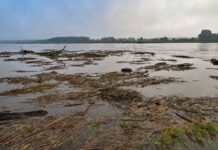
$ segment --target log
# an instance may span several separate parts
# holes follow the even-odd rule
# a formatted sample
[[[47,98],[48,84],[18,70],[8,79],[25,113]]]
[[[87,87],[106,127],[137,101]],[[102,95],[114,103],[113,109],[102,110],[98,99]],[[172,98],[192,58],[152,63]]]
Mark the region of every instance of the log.
[[[17,119],[21,119],[29,117],[44,116],[48,113],[47,111],[43,110],[37,110],[37,111],[21,112],[15,112],[17,113],[9,112],[0,112],[0,121],[11,120]]]

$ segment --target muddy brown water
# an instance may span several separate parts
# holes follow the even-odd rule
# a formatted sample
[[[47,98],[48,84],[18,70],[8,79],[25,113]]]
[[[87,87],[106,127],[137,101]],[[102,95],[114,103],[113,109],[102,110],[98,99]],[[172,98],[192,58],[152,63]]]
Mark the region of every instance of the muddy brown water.
[[[173,77],[181,79],[186,82],[153,85],[144,87],[132,87],[133,89],[142,93],[145,97],[166,96],[175,96],[173,95],[188,97],[218,97],[218,81],[209,77],[212,76],[218,76],[218,67],[210,63],[210,59],[214,58],[218,60],[218,44],[200,44],[194,43],[196,44],[67,44],[67,50],[81,52],[97,50],[128,50],[138,52],[154,52],[155,56],[144,54],[132,54],[128,52],[121,56],[109,56],[101,60],[97,60],[96,64],[92,64],[78,67],[73,65],[81,62],[71,62],[73,61],[66,62],[66,67],[57,69],[56,72],[67,74],[75,74],[82,73],[95,75],[96,74],[118,71],[119,73],[122,68],[130,67],[134,71],[138,68],[156,64],[160,62],[165,62],[171,64],[191,63],[196,69],[191,70],[177,71],[163,70],[157,71],[153,70],[149,70],[149,76],[154,77]],[[77,112],[84,111],[89,105],[89,103],[83,102],[83,104],[71,107],[66,107],[59,103],[55,104],[42,105],[29,102],[32,99],[41,95],[41,93],[36,93],[34,94],[26,94],[14,96],[0,96],[0,111],[6,111],[19,112],[43,109],[48,111],[49,115],[62,115],[68,112]],[[32,66],[32,64],[28,64],[16,61],[3,61],[8,58],[0,57],[0,77],[29,76],[45,72],[47,68],[57,65],[41,66]],[[89,116],[95,118],[111,117],[115,118],[123,113],[123,110],[107,102],[99,101],[88,112]],[[35,51],[39,51],[47,49],[53,49],[60,50],[65,44],[0,44],[0,52],[7,51],[19,51],[20,47]],[[48,92],[53,93],[57,91],[64,92],[76,90],[64,84],[55,89]],[[0,91],[12,89],[21,87],[21,85],[12,85],[5,83],[0,83]],[[137,61],[142,59],[147,57],[151,61],[146,61],[141,64],[127,63],[130,62]],[[173,57],[173,55],[183,55],[192,57],[194,58],[181,58]],[[50,61],[48,58],[43,58],[38,56],[34,56],[39,60]],[[10,57],[10,59],[16,59],[22,56],[15,55]],[[200,147],[190,144],[191,149],[198,149]],[[24,57],[34,57],[31,55],[27,55]],[[217,148],[217,141],[215,144]],[[169,61],[171,60],[177,60],[175,61]]]

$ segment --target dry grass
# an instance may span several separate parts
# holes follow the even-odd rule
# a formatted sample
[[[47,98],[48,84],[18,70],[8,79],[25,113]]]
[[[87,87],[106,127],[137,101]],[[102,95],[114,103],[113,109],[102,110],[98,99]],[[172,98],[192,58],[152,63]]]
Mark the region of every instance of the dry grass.
[[[59,146],[72,135],[75,130],[77,130],[83,126],[83,125],[80,114],[71,114],[73,115],[68,115],[60,117],[47,117],[43,119],[29,119],[18,122],[15,124],[9,124],[6,126],[0,125],[1,130],[0,135],[0,145],[1,149],[9,148],[10,146],[10,149],[44,149],[44,150],[56,148]]]
[[[31,57],[21,57],[16,59],[17,61],[21,61],[22,62],[35,60],[37,58]]]
[[[24,86],[23,88],[14,89],[6,91],[1,92],[0,95],[4,96],[17,95],[22,94],[35,93],[40,92],[42,93],[52,89],[56,87],[58,85],[56,84],[50,84],[46,83],[48,84],[36,84],[28,86]]]
[[[121,103],[125,104],[130,105],[134,103],[139,102],[143,100],[143,96],[139,93],[135,91],[126,89],[121,89],[114,87],[108,87],[110,88],[106,88],[99,91],[101,92],[100,95],[102,100],[106,100],[108,101]]]
[[[6,83],[10,84],[23,84],[24,85],[36,82],[37,81],[33,78],[23,77],[8,77],[6,78],[2,78],[0,79],[0,83],[8,82]]]
[[[33,100],[33,102],[35,102],[41,104],[46,104],[60,102],[64,102],[68,100],[77,100],[75,101],[84,100],[89,100],[91,97],[96,95],[97,94],[90,91],[80,91],[78,92],[62,93],[53,94],[49,94],[41,96]]]
[[[192,66],[194,65],[189,63],[177,64],[173,65],[165,63],[166,62],[159,62],[161,63],[157,63],[157,64],[144,67],[138,69],[138,70],[145,69],[151,69],[156,71],[165,70],[181,71],[194,69],[196,68]]]
[[[103,74],[102,74],[99,79],[100,81],[104,83],[107,82],[109,83],[119,81],[117,80],[122,80],[125,75],[126,74],[124,74],[117,72],[111,72]]]

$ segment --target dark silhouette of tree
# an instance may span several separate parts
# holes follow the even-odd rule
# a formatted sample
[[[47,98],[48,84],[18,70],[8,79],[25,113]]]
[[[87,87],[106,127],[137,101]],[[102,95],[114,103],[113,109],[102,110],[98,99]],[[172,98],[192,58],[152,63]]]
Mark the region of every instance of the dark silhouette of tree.
[[[112,43],[116,42],[116,39],[113,37],[105,37],[100,40],[102,43]]]
[[[137,41],[137,43],[143,43],[144,41],[143,37],[140,37]]]
[[[90,42],[90,38],[88,37],[54,37],[56,38],[52,38],[45,40],[40,41],[43,43],[86,43]]]
[[[212,33],[212,31],[210,30],[202,30],[200,34],[199,33],[198,38],[199,40],[205,42],[203,41],[208,42],[213,42],[218,41],[218,34]]]
[[[167,42],[170,40],[166,37],[162,37],[164,38],[160,38],[160,41]]]

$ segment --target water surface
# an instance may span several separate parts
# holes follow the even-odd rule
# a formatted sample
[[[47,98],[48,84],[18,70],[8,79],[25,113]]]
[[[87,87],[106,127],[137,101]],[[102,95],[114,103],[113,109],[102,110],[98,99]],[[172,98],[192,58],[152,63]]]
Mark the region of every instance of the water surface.
[[[22,49],[37,51],[48,49],[53,49],[57,50],[61,49],[66,45],[67,45],[67,50],[72,51],[80,51],[78,52],[97,50],[124,50],[139,51],[154,52],[156,56],[144,55],[133,55],[129,53],[126,53],[122,56],[110,56],[98,61],[96,65],[89,65],[82,67],[70,66],[74,63],[72,61],[67,62],[67,68],[57,70],[58,72],[67,74],[82,73],[94,74],[95,73],[103,73],[117,71],[119,72],[123,67],[129,67],[135,70],[140,67],[151,65],[162,61],[162,59],[176,59],[176,62],[165,61],[169,64],[192,63],[196,69],[183,71],[149,71],[149,76],[174,77],[178,78],[186,82],[155,85],[141,88],[137,87],[132,88],[141,92],[148,97],[159,96],[170,96],[175,95],[193,97],[214,97],[218,96],[218,80],[211,79],[209,75],[218,75],[218,70],[206,68],[218,68],[210,63],[210,59],[214,58],[218,59],[218,44],[198,43],[172,44],[163,43],[164,44],[0,44],[0,51],[18,51]],[[0,77],[28,76],[44,72],[47,66],[38,67],[34,67],[30,64],[14,61],[3,61],[7,58],[0,58]],[[10,108],[10,110],[24,109],[31,108],[37,108],[38,106],[26,103],[24,103],[28,96],[8,97],[0,96],[0,105],[2,109]],[[119,61],[136,61],[144,57],[152,59],[144,64],[116,63]],[[190,59],[178,58],[172,57],[172,55],[185,55],[195,57]],[[0,84],[0,90],[3,91],[11,88],[11,86],[4,83],[5,84]],[[35,72],[16,72],[17,70],[33,71]],[[48,59],[39,57],[36,59],[48,61]],[[19,56],[14,56],[10,57],[15,59]]]

